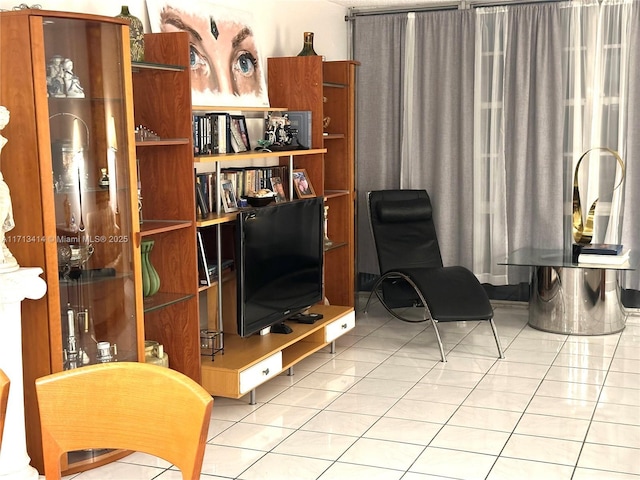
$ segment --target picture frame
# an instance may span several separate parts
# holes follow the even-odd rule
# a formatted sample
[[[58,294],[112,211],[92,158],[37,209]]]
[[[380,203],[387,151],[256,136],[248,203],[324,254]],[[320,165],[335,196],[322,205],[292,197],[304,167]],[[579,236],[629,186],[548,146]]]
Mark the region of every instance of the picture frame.
[[[246,122],[245,116],[241,115],[230,115],[230,124],[232,145],[235,153],[237,153],[251,150],[250,142]]]
[[[297,198],[311,198],[316,196],[315,192],[307,174],[306,169],[295,169],[292,174],[293,178],[293,183]]]
[[[223,180],[221,183],[221,199],[223,207],[225,213],[233,212],[238,210],[238,205],[237,200],[234,189],[233,184],[230,180]]]
[[[276,203],[286,202],[287,198],[285,193],[284,186],[280,177],[276,176],[270,178],[272,189],[276,196]]]

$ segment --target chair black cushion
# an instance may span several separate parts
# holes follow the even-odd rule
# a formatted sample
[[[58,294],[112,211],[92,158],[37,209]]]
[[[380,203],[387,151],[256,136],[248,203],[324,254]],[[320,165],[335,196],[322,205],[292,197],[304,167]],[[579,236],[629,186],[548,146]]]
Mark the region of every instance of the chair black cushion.
[[[388,201],[377,203],[378,217],[381,223],[401,223],[419,221],[427,221],[431,219],[432,213],[432,209],[430,204],[425,197],[413,200]]]
[[[490,320],[493,315],[493,310],[488,297],[484,289],[473,273],[464,267],[460,266],[451,266],[433,269],[415,268],[402,268],[398,270],[411,278],[423,295],[433,319],[442,322],[455,321]]]

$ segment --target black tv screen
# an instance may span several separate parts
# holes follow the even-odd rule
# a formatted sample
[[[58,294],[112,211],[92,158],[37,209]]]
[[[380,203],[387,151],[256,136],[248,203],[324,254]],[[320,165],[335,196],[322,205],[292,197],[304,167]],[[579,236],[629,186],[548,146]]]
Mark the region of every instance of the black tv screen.
[[[237,282],[237,331],[239,336],[246,337],[274,324],[278,323],[322,300],[323,252],[323,197],[314,197],[243,211],[237,216],[236,240]]]

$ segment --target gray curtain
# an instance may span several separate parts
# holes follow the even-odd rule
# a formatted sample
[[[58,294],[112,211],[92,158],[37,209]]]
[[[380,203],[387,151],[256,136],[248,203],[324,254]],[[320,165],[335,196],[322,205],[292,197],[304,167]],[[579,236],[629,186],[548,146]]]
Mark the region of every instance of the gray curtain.
[[[631,247],[638,255],[640,251],[640,215],[638,211],[640,204],[640,57],[637,50],[640,45],[640,5],[635,2],[631,18],[631,33],[629,53],[630,57],[628,82],[628,102],[630,106],[627,111],[626,161],[627,171],[624,204],[625,202],[625,216],[622,227],[622,243]],[[624,274],[623,286],[629,289],[640,290],[640,271]],[[640,302],[640,295],[638,295],[637,301]]]
[[[366,204],[366,195],[369,190],[400,188],[400,155],[402,103],[403,92],[402,88],[404,72],[404,41],[407,18],[405,14],[389,15],[357,17],[354,26],[354,59],[362,63],[356,70],[357,114],[356,136],[357,162],[357,189],[358,193],[357,206],[357,271],[378,274],[377,261],[369,226]]]
[[[571,198],[571,191],[564,188],[565,182],[563,158],[564,118],[563,64],[562,60],[564,45],[562,34],[568,28],[566,10],[549,4],[521,6],[507,10],[508,40],[505,45],[504,104],[506,199],[506,219],[509,251],[530,246],[538,248],[563,248],[566,244],[563,225],[566,213],[562,207],[566,198]],[[510,283],[529,280],[527,269],[518,268],[509,272]]]
[[[403,152],[402,167],[402,188],[426,189],[429,193],[434,209],[434,217],[444,265],[456,263],[472,268],[472,232],[473,198],[474,58],[475,12],[470,10],[415,13],[415,58],[413,62],[413,99],[406,99],[414,104],[404,135],[411,146]]]

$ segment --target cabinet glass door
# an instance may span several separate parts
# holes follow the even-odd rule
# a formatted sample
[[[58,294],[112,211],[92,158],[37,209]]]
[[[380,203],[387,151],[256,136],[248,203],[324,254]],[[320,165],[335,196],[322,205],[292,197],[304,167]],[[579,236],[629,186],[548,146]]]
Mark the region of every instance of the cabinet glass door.
[[[135,290],[134,286],[131,196],[128,151],[127,112],[122,45],[122,25],[91,20],[54,17],[43,17],[46,80],[51,150],[58,262],[63,360],[64,370],[102,362],[138,360]]]

